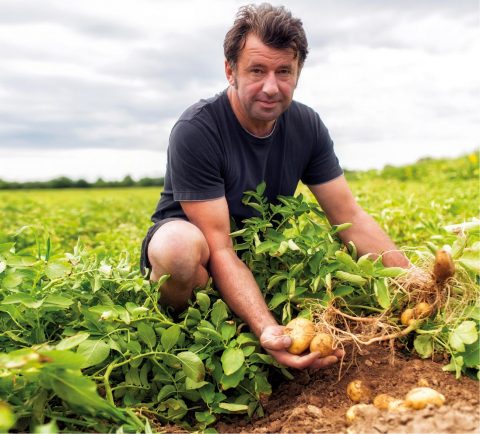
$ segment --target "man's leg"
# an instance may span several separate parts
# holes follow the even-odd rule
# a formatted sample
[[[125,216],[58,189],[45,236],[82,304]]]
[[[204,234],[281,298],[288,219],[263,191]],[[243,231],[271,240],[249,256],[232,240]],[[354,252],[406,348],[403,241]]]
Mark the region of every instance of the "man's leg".
[[[152,267],[151,280],[156,281],[163,275],[167,273],[171,276],[166,283],[162,285],[160,303],[174,307],[177,311],[185,308],[194,288],[205,286],[208,280],[207,264],[209,259],[209,249],[205,238],[200,230],[192,223],[182,220],[174,220],[163,224],[154,234],[148,246],[148,258]]]

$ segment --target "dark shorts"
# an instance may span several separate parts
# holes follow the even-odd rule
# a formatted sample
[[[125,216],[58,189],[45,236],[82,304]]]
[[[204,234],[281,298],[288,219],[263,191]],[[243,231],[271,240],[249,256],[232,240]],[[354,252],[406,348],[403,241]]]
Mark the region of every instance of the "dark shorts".
[[[145,278],[149,278],[151,270],[151,265],[148,256],[148,247],[151,240],[156,231],[162,226],[166,223],[177,220],[189,221],[185,218],[177,217],[173,217],[171,218],[166,218],[162,220],[156,222],[149,228],[145,237],[143,240],[141,248],[140,267],[141,273]]]

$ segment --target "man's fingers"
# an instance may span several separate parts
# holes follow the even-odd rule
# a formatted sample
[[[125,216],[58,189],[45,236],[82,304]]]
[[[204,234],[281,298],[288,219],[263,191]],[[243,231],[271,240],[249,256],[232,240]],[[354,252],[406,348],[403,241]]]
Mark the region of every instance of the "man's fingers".
[[[283,350],[291,345],[291,337],[284,335],[277,336],[273,335],[269,335],[265,336],[262,335],[260,341],[263,348],[273,350]]]
[[[315,369],[319,369],[328,367],[338,362],[339,359],[336,356],[332,355],[326,357],[317,359],[314,363],[312,363],[310,367]]]

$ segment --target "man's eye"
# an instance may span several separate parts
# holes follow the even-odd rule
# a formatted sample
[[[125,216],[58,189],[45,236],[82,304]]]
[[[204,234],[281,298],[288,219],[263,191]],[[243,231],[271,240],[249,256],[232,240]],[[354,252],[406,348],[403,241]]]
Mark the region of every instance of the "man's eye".
[[[262,73],[262,70],[259,68],[254,68],[250,71],[254,74],[258,75]]]

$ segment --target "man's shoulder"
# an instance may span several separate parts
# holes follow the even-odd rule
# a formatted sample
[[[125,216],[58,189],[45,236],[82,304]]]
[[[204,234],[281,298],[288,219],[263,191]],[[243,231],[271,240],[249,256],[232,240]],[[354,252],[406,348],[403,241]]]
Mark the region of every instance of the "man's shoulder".
[[[177,121],[192,121],[199,118],[206,117],[211,117],[213,113],[221,109],[224,103],[224,98],[226,98],[226,93],[223,91],[209,98],[205,98],[198,101],[187,108],[181,115]]]
[[[311,107],[307,105],[296,100],[293,100],[290,105],[288,111],[291,116],[303,118],[306,116],[313,118],[314,118],[318,115],[316,111]]]

